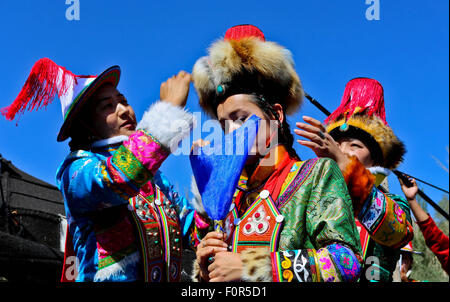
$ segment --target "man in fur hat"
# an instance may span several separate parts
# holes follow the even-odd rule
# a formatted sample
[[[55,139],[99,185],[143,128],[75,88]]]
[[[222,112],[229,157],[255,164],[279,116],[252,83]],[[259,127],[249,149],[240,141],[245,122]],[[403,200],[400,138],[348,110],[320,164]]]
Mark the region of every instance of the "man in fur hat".
[[[309,147],[320,157],[328,157],[336,160],[343,174],[352,198],[355,217],[360,233],[363,256],[366,261],[361,280],[380,281],[392,281],[392,275],[400,254],[400,248],[413,239],[413,232],[409,205],[405,199],[400,196],[386,193],[377,188],[390,171],[398,166],[402,160],[405,150],[403,143],[398,139],[386,122],[385,113],[383,88],[379,82],[373,79],[363,78],[355,78],[347,83],[340,106],[325,120],[326,127],[318,121],[310,117],[304,117],[305,123],[296,123],[298,128],[293,131],[310,140],[297,140],[301,145]]]

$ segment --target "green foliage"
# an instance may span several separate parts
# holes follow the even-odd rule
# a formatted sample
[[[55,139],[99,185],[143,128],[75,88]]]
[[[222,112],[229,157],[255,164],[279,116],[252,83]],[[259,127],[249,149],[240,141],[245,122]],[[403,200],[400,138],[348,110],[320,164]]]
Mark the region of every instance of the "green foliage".
[[[449,277],[442,268],[440,263],[437,258],[425,244],[425,240],[417,224],[414,221],[414,231],[413,248],[415,251],[422,252],[422,255],[413,254],[413,261],[412,272],[410,278],[420,281],[443,282],[449,282]],[[449,222],[439,214],[437,213],[433,218],[438,226],[445,234],[449,235]],[[449,201],[447,196],[444,196],[439,204],[442,208],[448,212],[449,208]],[[417,200],[422,208],[427,211],[427,203],[418,196]]]

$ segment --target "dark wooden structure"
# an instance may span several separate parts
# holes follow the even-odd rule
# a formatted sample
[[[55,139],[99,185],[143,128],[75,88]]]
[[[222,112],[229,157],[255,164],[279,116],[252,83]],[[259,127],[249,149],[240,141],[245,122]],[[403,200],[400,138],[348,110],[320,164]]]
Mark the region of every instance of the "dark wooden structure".
[[[32,176],[22,171],[0,155],[0,276],[10,281],[31,282],[56,282],[60,279],[63,260],[63,248],[64,232],[60,232],[65,228],[64,204],[62,196],[56,187]]]

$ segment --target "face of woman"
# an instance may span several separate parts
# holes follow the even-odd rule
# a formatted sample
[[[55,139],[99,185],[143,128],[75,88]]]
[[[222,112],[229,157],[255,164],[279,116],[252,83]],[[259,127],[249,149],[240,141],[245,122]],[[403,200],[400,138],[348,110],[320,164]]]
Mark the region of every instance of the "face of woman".
[[[347,154],[351,156],[356,156],[363,165],[368,168],[373,166],[374,162],[371,156],[370,150],[367,147],[362,141],[355,138],[346,138],[338,141],[338,144],[342,152]]]
[[[258,116],[263,121],[260,123],[256,141],[249,154],[260,156],[261,151],[264,151],[270,140],[272,131],[270,129],[270,120],[267,119],[263,111],[252,101],[251,95],[239,94],[228,97],[225,101],[218,105],[217,110],[218,119],[226,135],[227,134],[233,132],[241,126],[249,118],[253,115]],[[253,162],[252,157],[251,156],[248,163]]]
[[[134,133],[137,125],[134,111],[125,98],[113,85],[106,84],[102,86],[96,91],[92,97],[91,117],[92,125],[96,134],[103,139],[113,137],[119,135],[126,135],[128,136]]]

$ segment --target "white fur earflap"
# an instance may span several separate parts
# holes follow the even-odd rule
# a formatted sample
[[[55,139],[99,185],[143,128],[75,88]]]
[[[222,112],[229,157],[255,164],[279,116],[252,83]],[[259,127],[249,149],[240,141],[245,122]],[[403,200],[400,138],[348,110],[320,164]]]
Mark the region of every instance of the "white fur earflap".
[[[164,101],[158,101],[150,106],[150,107],[144,114],[142,120],[138,123],[137,128],[145,130],[155,137],[159,142],[173,152],[177,149],[179,143],[183,138],[187,137],[195,125],[195,116],[184,109]]]

